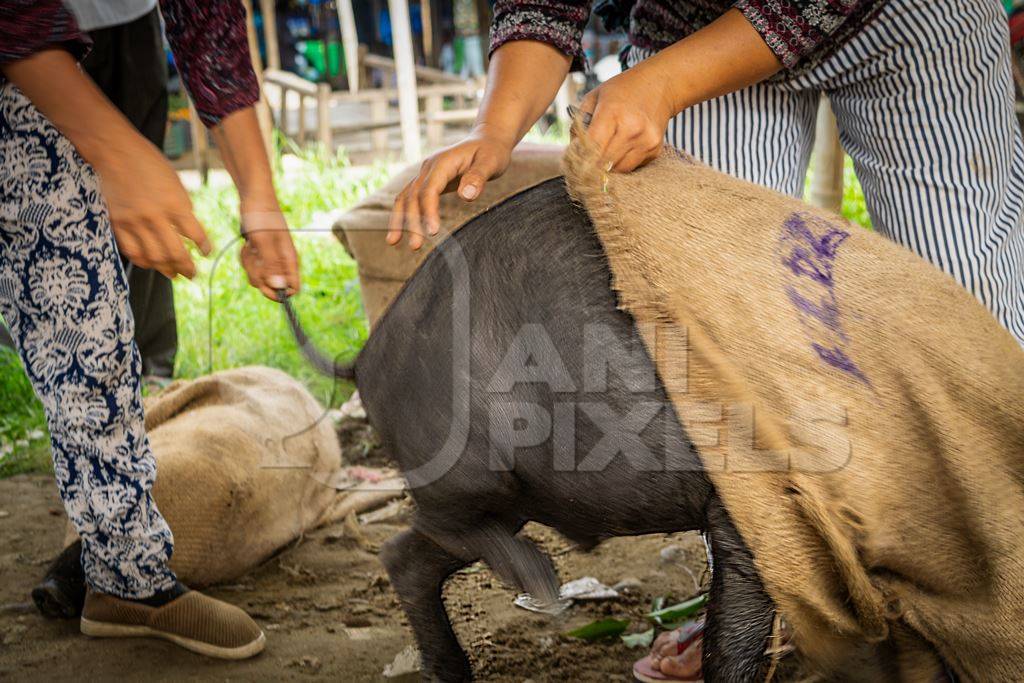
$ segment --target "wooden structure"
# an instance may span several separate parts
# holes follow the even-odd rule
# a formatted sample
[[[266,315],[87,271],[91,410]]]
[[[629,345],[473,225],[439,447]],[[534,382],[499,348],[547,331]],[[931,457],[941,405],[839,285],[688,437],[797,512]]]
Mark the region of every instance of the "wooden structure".
[[[843,180],[845,156],[841,146],[837,124],[827,97],[823,95],[820,101],[816,124],[815,143],[813,151],[814,164],[807,199],[813,205],[837,212],[841,211],[844,192],[843,187]]]
[[[268,69],[264,74],[264,82],[280,89],[277,117],[277,124],[282,133],[302,143],[314,139],[327,150],[332,149],[334,135],[338,133],[369,131],[376,152],[388,149],[388,130],[397,126],[403,130],[403,152],[407,160],[419,159],[420,153],[420,124],[426,123],[427,146],[434,149],[443,143],[445,124],[469,124],[476,118],[476,107],[467,105],[477,99],[479,85],[428,67],[416,67],[413,78],[417,81],[413,87],[362,88],[357,90],[335,91],[327,84],[311,82],[289,72]],[[377,69],[389,75],[396,73],[397,68],[392,60],[361,51],[358,69],[353,70],[357,79],[366,82],[366,71]],[[332,105],[364,103],[369,105],[369,118],[340,123],[332,123],[330,112]],[[407,93],[406,109],[412,111],[412,121],[403,121],[401,94]],[[294,125],[290,125],[288,113],[290,103],[296,103],[297,119]],[[456,103],[456,109],[443,109],[446,99]],[[398,117],[392,112],[391,102],[399,102]],[[313,127],[308,124],[310,110],[315,111]]]
[[[396,124],[388,115],[390,102],[398,101],[398,125],[401,129],[403,155],[409,162],[421,157],[420,114],[418,80],[425,79],[428,87],[435,86],[426,94],[428,109],[440,110],[436,103],[446,96],[464,97],[471,94],[466,84],[459,80],[456,84],[442,72],[416,66],[414,62],[412,34],[407,0],[388,0],[392,29],[393,59],[373,58],[358,47],[354,15],[351,0],[337,0],[337,13],[342,36],[348,79],[348,91],[334,92],[327,84],[316,84],[280,69],[276,14],[273,0],[260,0],[267,56],[267,67],[263,75],[264,81],[280,88],[279,127],[287,134],[287,111],[289,96],[298,96],[299,112],[296,136],[301,142],[306,139],[306,103],[309,98],[316,104],[316,138],[327,149],[333,148],[333,135],[340,127],[332,125],[330,117],[331,104],[339,102],[365,102],[370,104],[370,120],[345,124],[340,128],[384,133],[374,135],[375,148],[387,143],[386,130]],[[383,68],[394,74],[395,89],[370,90],[361,87],[366,81],[361,77],[367,68]]]

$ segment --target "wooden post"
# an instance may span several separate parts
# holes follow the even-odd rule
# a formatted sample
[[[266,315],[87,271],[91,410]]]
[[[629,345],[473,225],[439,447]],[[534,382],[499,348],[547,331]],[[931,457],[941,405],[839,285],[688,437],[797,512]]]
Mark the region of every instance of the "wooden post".
[[[427,118],[426,131],[427,129],[427,146],[429,152],[440,148],[443,144],[444,123],[434,118],[443,110],[443,97],[438,94],[430,94],[425,99],[425,107]]]
[[[319,83],[317,86],[317,112],[318,140],[322,148],[322,154],[329,155],[333,153],[333,141],[331,129],[330,112],[330,103],[331,89],[329,85],[325,83]]]
[[[420,0],[420,8],[423,40],[424,56],[428,66],[436,66],[436,62],[434,59],[434,23],[432,15],[432,5],[431,0]]]
[[[389,105],[387,98],[380,97],[373,99],[370,103],[371,123],[376,124],[384,122],[387,117]],[[371,136],[374,151],[383,152],[387,150],[389,146],[388,128],[375,126],[372,131]]]
[[[263,18],[263,28],[266,52],[266,69],[280,69],[280,57],[276,18],[276,10],[274,0],[260,0],[261,14]]]
[[[556,120],[561,124],[563,130],[568,131],[571,122],[568,111],[569,104],[572,104],[570,96],[572,74],[568,74],[558,90],[554,103]]]
[[[288,113],[287,108],[289,89],[284,86],[280,86],[279,90],[280,96],[278,116],[278,128],[283,135],[288,135],[287,117]]]
[[[192,141],[192,153],[194,165],[199,173],[202,185],[207,185],[209,172],[209,148],[206,128],[202,123],[190,99],[189,100],[189,118]]]
[[[483,55],[484,68],[486,72],[489,62],[489,50],[490,28],[492,21],[491,1],[487,0],[476,0],[478,19],[479,33]]]
[[[347,81],[350,92],[358,92],[360,87],[359,44],[351,0],[337,0],[336,4],[342,38],[342,43],[345,56]]]
[[[299,145],[300,147],[304,145],[307,133],[306,116],[306,97],[303,93],[296,91],[298,94],[298,133],[297,133]]]
[[[247,31],[251,62],[256,75],[260,98],[255,107],[267,156],[274,164],[273,128],[272,117],[269,108],[263,95],[263,68],[259,59],[258,44],[254,25],[252,0],[244,0],[247,19]]]
[[[399,106],[399,112],[403,145],[403,156],[408,163],[419,160],[422,154],[419,124],[419,116],[412,34],[407,1],[403,0],[388,0],[391,22]]]
[[[369,51],[368,46],[360,44],[358,47],[358,73],[359,83],[368,88],[374,87],[372,81],[369,68],[365,63],[365,58]]]
[[[843,186],[844,154],[840,143],[837,124],[827,97],[821,96],[817,117],[815,142],[813,151],[814,165],[807,201],[816,206],[838,212],[842,208]]]

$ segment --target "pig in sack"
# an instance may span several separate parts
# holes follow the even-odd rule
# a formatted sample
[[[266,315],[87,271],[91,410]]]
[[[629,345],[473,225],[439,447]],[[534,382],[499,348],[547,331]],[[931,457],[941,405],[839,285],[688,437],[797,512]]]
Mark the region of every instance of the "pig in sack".
[[[145,401],[147,435],[158,467],[152,495],[173,533],[175,546],[170,565],[181,581],[194,588],[236,580],[309,531],[402,494],[403,482],[391,471],[377,472],[372,483],[348,476],[333,422],[323,407],[300,382],[280,370],[264,367],[246,367],[219,372],[193,380],[180,380]],[[80,611],[85,588],[80,558],[81,543],[70,524],[64,550],[32,595],[44,615],[72,617]]]
[[[715,172],[671,151],[632,175],[606,174],[579,137],[565,155],[565,177],[536,185],[474,217],[434,249],[384,312],[354,366],[338,366],[318,357],[285,305],[302,348],[322,367],[357,381],[369,418],[405,475],[418,506],[413,527],[390,541],[381,554],[421,649],[426,678],[466,681],[472,672],[447,618],[440,591],[449,574],[481,557],[502,578],[544,600],[557,596],[558,582],[550,560],[518,532],[527,520],[549,525],[584,547],[613,536],[698,529],[707,531],[715,557],[704,644],[704,678],[709,681],[762,681],[775,612],[786,620],[801,659],[831,680],[936,680],[946,665],[964,680],[1024,680],[1024,369],[1024,351],[981,305],[944,273],[884,238],[788,197]]]

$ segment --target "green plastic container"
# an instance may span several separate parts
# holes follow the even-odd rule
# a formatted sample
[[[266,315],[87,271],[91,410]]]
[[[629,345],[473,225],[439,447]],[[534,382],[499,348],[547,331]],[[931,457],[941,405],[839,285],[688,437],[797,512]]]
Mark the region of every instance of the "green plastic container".
[[[326,78],[334,78],[344,73],[344,59],[340,41],[332,41],[327,44],[327,61],[325,65],[324,44],[322,40],[310,40],[308,41],[300,41],[297,45],[299,51],[303,53],[315,69]],[[329,63],[329,71],[327,66]]]

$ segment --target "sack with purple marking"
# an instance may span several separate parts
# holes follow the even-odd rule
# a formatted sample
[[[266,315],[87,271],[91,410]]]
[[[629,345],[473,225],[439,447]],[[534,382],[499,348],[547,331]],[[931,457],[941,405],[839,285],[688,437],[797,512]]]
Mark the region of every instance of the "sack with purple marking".
[[[569,191],[585,206],[607,251],[622,306],[634,316],[680,418],[743,538],[751,549],[766,589],[794,631],[793,642],[805,659],[828,675],[873,680],[934,680],[942,658],[964,680],[1024,680],[1024,351],[981,304],[947,275],[897,244],[802,202],[716,172],[670,151],[634,174],[604,174],[592,150],[577,135],[564,160]]]

